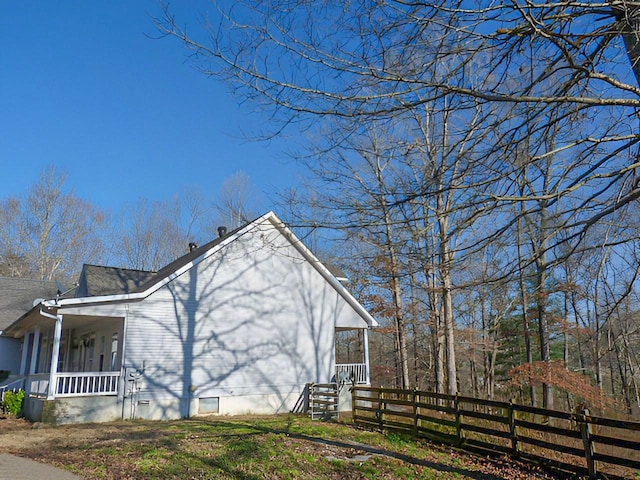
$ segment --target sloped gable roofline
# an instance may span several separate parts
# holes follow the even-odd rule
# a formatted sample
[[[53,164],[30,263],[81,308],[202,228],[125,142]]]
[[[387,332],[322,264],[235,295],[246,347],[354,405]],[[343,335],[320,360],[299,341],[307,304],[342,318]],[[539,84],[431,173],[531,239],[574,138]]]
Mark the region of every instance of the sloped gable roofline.
[[[377,322],[369,313],[348,291],[344,286],[330,271],[304,244],[273,212],[269,212],[269,219],[271,222],[304,257],[332,286],[343,298],[363,319],[371,327],[379,326]]]
[[[124,294],[72,298],[59,300],[48,300],[43,302],[45,306],[53,308],[99,304],[103,303],[139,301],[147,297],[195,266],[228,244],[232,242],[252,229],[255,225],[264,221],[271,215],[275,215],[272,211],[249,223],[235,232],[218,241],[210,242],[215,244],[210,248],[204,248],[201,254],[191,260],[162,275],[162,271],[168,267],[165,267],[158,272],[163,276],[161,278],[157,278],[142,291]],[[173,262],[179,262],[180,258]]]
[[[267,221],[274,225],[303,256],[332,286],[344,299],[363,319],[370,326],[378,326],[377,322],[316,257],[277,216],[274,212],[270,211],[221,239],[217,239],[202,247],[203,251],[191,260],[181,265],[180,258],[175,261],[176,269],[164,274],[160,271],[160,277],[151,281],[147,287],[138,292],[123,294],[73,298],[54,300],[47,300],[41,303],[46,307],[55,308],[91,305],[118,302],[129,302],[140,301],[152,294],[238,238],[247,233],[260,224]],[[211,247],[207,248],[210,243]],[[173,264],[169,264],[166,268]]]

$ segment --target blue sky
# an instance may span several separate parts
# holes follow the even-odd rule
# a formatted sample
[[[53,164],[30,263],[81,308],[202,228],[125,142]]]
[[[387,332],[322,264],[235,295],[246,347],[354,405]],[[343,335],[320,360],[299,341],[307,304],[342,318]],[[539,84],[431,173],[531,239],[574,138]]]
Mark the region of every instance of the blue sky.
[[[36,180],[37,174],[50,163],[67,172],[68,183],[79,196],[113,212],[143,196],[151,200],[164,200],[184,189],[196,186],[212,199],[226,178],[239,171],[246,173],[256,188],[265,193],[264,208],[273,208],[265,196],[293,184],[300,173],[286,154],[289,144],[283,140],[260,143],[246,141],[240,131],[258,131],[268,116],[249,112],[249,107],[238,107],[238,101],[221,82],[198,73],[188,64],[184,48],[172,39],[151,40],[147,35],[158,35],[149,16],[160,14],[160,3],[156,0],[70,1],[2,1],[0,13],[0,163],[3,181],[0,198],[23,193]],[[171,6],[182,23],[195,27],[197,20],[196,14],[211,8],[205,0],[188,0]]]

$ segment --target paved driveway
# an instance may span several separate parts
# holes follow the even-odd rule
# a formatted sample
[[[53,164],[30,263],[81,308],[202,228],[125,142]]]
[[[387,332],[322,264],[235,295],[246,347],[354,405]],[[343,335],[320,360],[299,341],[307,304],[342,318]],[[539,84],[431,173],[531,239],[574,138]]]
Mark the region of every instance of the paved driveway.
[[[0,480],[79,480],[82,478],[69,472],[44,464],[29,459],[7,454],[0,454]]]

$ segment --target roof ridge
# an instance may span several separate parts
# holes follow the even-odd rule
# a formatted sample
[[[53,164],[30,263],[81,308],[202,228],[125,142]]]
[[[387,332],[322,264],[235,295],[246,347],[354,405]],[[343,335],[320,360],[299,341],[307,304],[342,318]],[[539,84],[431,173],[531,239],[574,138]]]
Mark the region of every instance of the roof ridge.
[[[107,268],[119,270],[123,270],[139,272],[144,273],[150,273],[154,274],[158,272],[154,270],[148,270],[133,268],[123,267],[119,267],[106,265],[88,264],[86,263],[82,266],[87,266],[101,268]]]

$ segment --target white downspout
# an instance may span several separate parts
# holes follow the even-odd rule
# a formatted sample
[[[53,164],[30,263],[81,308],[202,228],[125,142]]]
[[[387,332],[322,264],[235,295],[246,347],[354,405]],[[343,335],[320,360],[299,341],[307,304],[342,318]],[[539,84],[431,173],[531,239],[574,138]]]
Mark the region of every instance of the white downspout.
[[[363,330],[364,356],[365,363],[366,377],[366,384],[369,385],[371,384],[370,379],[370,368],[369,353],[368,332],[368,328],[364,329]]]
[[[126,371],[125,367],[126,355],[126,343],[128,322],[129,310],[129,304],[125,304],[125,315],[123,319],[121,340],[119,340],[119,347],[121,351],[117,354],[120,358],[120,381],[119,396],[123,403],[126,396]]]

